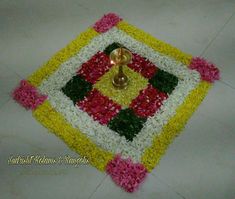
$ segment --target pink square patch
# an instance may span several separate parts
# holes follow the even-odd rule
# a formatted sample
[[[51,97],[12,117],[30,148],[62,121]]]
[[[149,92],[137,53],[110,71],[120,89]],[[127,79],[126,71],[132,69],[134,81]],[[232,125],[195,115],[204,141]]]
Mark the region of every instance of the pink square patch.
[[[77,73],[83,77],[89,82],[93,84],[106,72],[112,67],[109,57],[104,53],[102,52],[97,52],[92,58],[85,63],[82,64],[81,69],[79,69]]]
[[[120,111],[121,107],[121,106],[114,102],[110,99],[107,97],[102,95],[97,89],[93,89],[85,98],[84,100],[77,102],[77,106],[84,111],[86,111],[94,120],[99,121],[100,124],[104,125],[106,124]]]
[[[140,91],[140,94],[134,99],[130,105],[131,109],[132,108],[136,115],[143,117],[153,116],[156,111],[161,107],[163,101],[167,99],[168,97],[168,95],[166,93],[162,92],[159,91],[149,84],[147,88]]]
[[[151,62],[147,59],[142,57],[139,55],[135,53],[133,53],[132,61],[128,66],[135,71],[141,73],[144,77],[149,79],[153,77],[157,70],[157,67]]]

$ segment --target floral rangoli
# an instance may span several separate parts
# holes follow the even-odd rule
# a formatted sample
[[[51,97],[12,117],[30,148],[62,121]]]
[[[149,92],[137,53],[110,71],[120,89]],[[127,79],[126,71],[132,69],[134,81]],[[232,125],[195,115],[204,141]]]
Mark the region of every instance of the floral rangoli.
[[[106,171],[117,184],[129,192],[135,191],[148,174],[158,163],[168,146],[183,128],[189,118],[199,105],[215,80],[219,80],[219,71],[215,65],[202,58],[191,56],[157,39],[128,23],[114,13],[108,13],[64,48],[57,53],[44,65],[26,79],[21,81],[19,86],[13,91],[12,95],[15,100],[27,109],[31,109],[34,117],[43,125],[62,139],[69,147],[88,159],[90,164],[102,171]],[[114,88],[110,80],[118,69],[110,63],[109,55],[112,51],[121,46],[131,51],[133,55],[131,63],[124,67],[124,72],[131,81],[126,90],[118,90]]]

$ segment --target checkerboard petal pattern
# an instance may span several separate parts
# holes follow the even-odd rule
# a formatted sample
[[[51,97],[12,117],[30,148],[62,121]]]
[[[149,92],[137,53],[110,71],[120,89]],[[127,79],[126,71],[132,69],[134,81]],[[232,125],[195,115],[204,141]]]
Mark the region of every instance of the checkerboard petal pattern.
[[[102,171],[106,171],[116,184],[128,192],[135,192],[148,174],[159,162],[169,145],[182,130],[185,124],[204,98],[215,80],[218,80],[220,76],[218,68],[213,64],[200,57],[193,57],[168,44],[155,38],[125,21],[115,13],[108,13],[64,48],[53,56],[50,60],[26,79],[21,81],[19,85],[12,93],[12,97],[20,104],[27,109],[31,109],[34,117],[43,125],[63,140],[72,149],[81,155],[86,156],[90,164]],[[111,64],[109,54],[115,49],[121,47],[132,51],[133,57],[130,63],[123,68],[129,79],[129,84],[126,90],[118,90],[113,87],[111,80],[118,71],[118,67]]]

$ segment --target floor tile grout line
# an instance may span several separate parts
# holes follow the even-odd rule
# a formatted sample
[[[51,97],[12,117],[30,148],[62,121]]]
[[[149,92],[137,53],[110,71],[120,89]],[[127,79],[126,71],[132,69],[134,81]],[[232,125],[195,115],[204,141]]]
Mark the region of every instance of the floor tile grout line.
[[[214,41],[224,29],[225,27],[230,21],[235,14],[235,11],[228,19],[220,29],[209,43],[205,48],[200,55],[201,56],[205,55],[204,54]]]
[[[168,187],[174,192],[178,195],[183,199],[185,199],[187,198],[180,193],[174,189],[167,183],[165,181],[158,177],[153,173],[152,172],[152,176],[156,178],[156,179],[160,181]]]
[[[24,79],[21,75],[16,72],[13,72],[21,79],[19,80]]]
[[[235,90],[235,87],[232,86],[228,83],[222,80],[219,80],[219,82],[229,87],[234,90]]]
[[[77,5],[80,6],[88,11],[91,11],[90,8],[84,5],[82,4],[84,3],[78,3],[77,1]]]
[[[106,175],[96,187],[89,197],[86,199],[91,199],[96,192],[99,188],[101,185],[102,183],[103,185],[103,183],[107,177],[108,176],[106,173]]]

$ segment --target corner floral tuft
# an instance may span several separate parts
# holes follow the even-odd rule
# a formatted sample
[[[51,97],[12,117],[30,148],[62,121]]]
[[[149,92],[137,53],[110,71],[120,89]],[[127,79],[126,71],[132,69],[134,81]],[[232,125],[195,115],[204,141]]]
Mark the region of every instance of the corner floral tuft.
[[[126,159],[122,159],[120,155],[119,154],[115,156],[115,158],[108,163],[106,169],[107,173],[109,174],[116,184],[117,184],[123,188],[128,192],[133,192],[137,189],[138,189],[139,184],[144,180],[147,174],[147,170],[146,169],[142,164],[138,163],[133,163],[131,159],[130,158]]]
[[[30,84],[25,80],[21,80],[20,83],[20,85],[13,91],[12,95],[13,99],[17,101],[19,103],[24,107],[27,109],[31,109],[33,110],[35,109],[46,100],[47,96],[43,95],[40,94],[35,87]]]
[[[209,82],[212,83],[216,80],[219,80],[220,78],[220,73],[218,68],[212,63],[208,62],[203,58],[198,57],[193,57],[189,66],[190,69],[197,70],[200,74],[201,75],[201,79]]]
[[[109,13],[105,15],[93,25],[93,27],[97,32],[102,33],[106,32],[114,26],[115,26],[123,19],[119,17],[119,16],[114,13]]]

